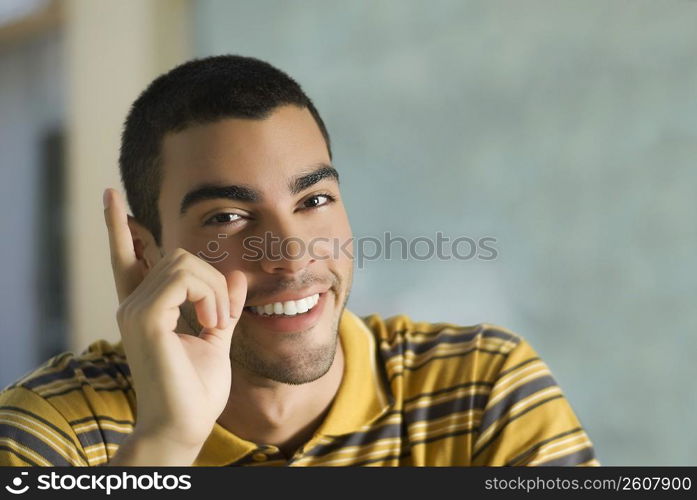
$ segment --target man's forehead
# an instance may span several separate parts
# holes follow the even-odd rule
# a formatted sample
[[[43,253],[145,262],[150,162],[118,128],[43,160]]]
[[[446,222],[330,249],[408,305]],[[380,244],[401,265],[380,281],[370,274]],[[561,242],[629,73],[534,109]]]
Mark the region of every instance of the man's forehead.
[[[312,173],[322,167],[331,167],[328,150],[322,134],[308,110],[293,106],[288,109],[280,109],[264,120],[227,119],[207,124],[197,125],[167,136],[163,140],[161,161],[162,173],[162,196],[167,191],[175,191],[178,204],[191,190],[207,186],[237,185],[260,191],[273,187],[289,186],[299,177]]]

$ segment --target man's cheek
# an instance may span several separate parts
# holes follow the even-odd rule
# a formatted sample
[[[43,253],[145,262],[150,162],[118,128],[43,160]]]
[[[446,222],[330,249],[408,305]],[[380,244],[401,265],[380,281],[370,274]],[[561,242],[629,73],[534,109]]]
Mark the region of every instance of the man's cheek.
[[[341,230],[336,233],[333,238],[334,242],[333,254],[334,258],[340,261],[352,261],[354,257],[354,240],[352,232],[346,221]]]

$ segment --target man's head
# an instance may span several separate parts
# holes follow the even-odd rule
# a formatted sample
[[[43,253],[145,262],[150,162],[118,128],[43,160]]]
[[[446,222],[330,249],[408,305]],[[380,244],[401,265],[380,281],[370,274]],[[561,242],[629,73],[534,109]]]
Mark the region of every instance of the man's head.
[[[287,383],[304,383],[320,377],[329,369],[336,349],[338,321],[349,294],[352,277],[352,259],[336,247],[351,238],[349,222],[339,194],[338,176],[332,166],[329,136],[316,108],[295,81],[274,67],[257,59],[234,56],[221,56],[187,62],[155,80],[135,102],[127,118],[122,138],[120,169],[127,197],[135,218],[131,224],[136,251],[146,274],[162,256],[180,247],[207,260],[227,278],[234,269],[244,271],[248,284],[247,306],[235,330],[231,350],[231,360],[256,375]],[[193,306],[182,306],[182,314],[198,332]],[[286,303],[281,315],[264,316],[263,305],[274,304],[278,314],[280,303]],[[295,305],[301,309],[312,305],[319,293],[319,302],[307,313],[286,317]],[[308,295],[313,299],[295,301]]]

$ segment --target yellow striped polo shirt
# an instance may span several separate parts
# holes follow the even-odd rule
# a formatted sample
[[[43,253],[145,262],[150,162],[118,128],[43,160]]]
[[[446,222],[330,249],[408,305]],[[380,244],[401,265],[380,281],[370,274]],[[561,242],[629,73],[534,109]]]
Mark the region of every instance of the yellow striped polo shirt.
[[[341,385],[327,415],[311,439],[291,457],[284,457],[275,445],[245,441],[216,423],[194,464],[198,466],[267,465],[308,466],[411,466],[598,465],[592,444],[545,363],[524,339],[505,329],[487,324],[460,326],[448,323],[415,322],[403,315],[385,319],[375,314],[361,319],[346,309],[340,321],[339,334],[346,361]],[[57,356],[0,392],[0,465],[31,466],[98,466],[107,463],[134,428],[136,399],[128,366],[121,343],[112,344],[103,340],[91,344],[80,356],[68,352]]]

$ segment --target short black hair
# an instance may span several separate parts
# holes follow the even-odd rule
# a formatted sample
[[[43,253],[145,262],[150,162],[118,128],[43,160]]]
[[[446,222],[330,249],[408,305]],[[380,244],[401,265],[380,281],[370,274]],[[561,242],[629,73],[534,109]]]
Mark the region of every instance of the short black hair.
[[[236,55],[220,55],[189,61],[156,78],[141,94],[133,104],[126,119],[122,135],[119,163],[122,180],[133,216],[152,233],[157,245],[161,245],[161,224],[158,206],[162,175],[160,161],[162,140],[167,133],[181,131],[193,125],[204,124],[228,118],[264,119],[276,108],[283,105],[296,105],[309,110],[323,135],[331,159],[330,137],[316,108],[297,82],[285,73],[268,63],[255,58]]]

